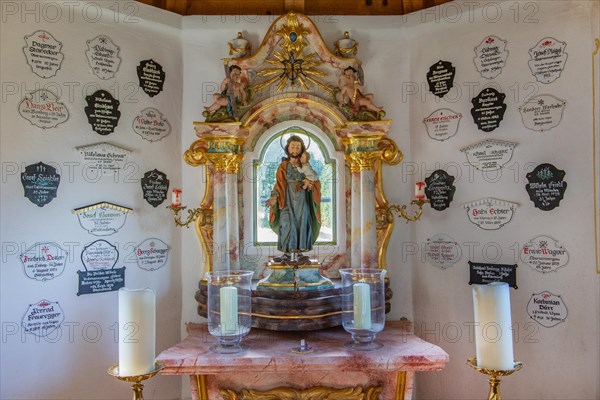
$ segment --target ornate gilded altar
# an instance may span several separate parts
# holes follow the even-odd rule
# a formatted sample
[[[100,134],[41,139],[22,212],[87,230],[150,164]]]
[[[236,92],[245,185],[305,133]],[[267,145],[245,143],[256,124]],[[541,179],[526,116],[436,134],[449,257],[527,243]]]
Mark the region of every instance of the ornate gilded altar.
[[[277,139],[290,134],[303,135],[314,142],[329,170],[331,196],[328,214],[333,215],[328,237],[317,243],[313,256],[324,281],[339,279],[338,269],[346,267],[387,268],[386,251],[394,223],[393,211],[399,212],[398,206],[389,205],[383,190],[381,164],[396,165],[402,160],[402,154],[388,134],[391,124],[373,94],[366,92],[361,62],[356,56],[359,45],[346,33],[336,42],[333,52],[328,48],[312,21],[304,15],[291,12],[273,22],[255,54],[250,54],[251,46],[241,33],[229,45],[232,54],[238,58],[224,59],[225,75],[220,90],[203,112],[206,121],[193,123],[198,138],[184,154],[185,161],[192,166],[206,166],[206,192],[199,208],[189,211],[207,258],[206,270],[253,269],[257,280],[270,274],[269,265],[273,266],[274,246],[266,239],[261,241],[259,221],[265,213],[258,205],[265,200],[257,182],[264,171],[265,149]],[[280,321],[284,329],[319,329],[340,324],[339,299],[335,298],[337,288],[326,285],[316,285],[315,293],[299,295],[297,290],[288,298],[290,306],[274,312],[275,304],[282,304],[280,295],[258,288],[253,306],[254,326],[276,330]],[[199,315],[206,316],[206,286],[201,279],[197,296]],[[282,275],[300,279],[297,265]],[[403,207],[401,215],[408,219],[419,219],[421,211],[411,218]],[[386,307],[389,311],[392,294],[388,288]],[[305,299],[319,305],[313,308],[300,300]]]
[[[394,211],[411,222],[421,217],[423,200],[417,201],[418,212],[411,216],[404,207],[389,204],[383,192],[382,164],[395,165],[402,161],[402,154],[388,134],[391,124],[373,95],[366,92],[361,62],[357,57],[358,45],[346,32],[330,52],[312,21],[302,14],[289,13],[274,21],[256,52],[251,54],[251,46],[241,33],[229,45],[232,57],[224,61],[226,78],[203,113],[206,121],[193,123],[198,138],[183,155],[187,164],[205,167],[206,192],[199,208],[188,210],[187,222],[178,216],[186,207],[171,206],[178,224],[184,226],[193,221],[207,258],[206,271],[252,269],[257,283],[252,291],[252,330],[244,340],[250,349],[234,358],[213,353],[207,350],[212,341],[204,324],[188,324],[188,337],[181,343],[162,352],[158,359],[166,364],[163,374],[190,375],[193,399],[318,399],[333,398],[356,399],[407,399],[411,396],[414,371],[440,370],[449,359],[444,351],[415,337],[408,321],[390,321],[377,337],[385,344],[383,349],[359,355],[342,347],[349,335],[340,328],[341,310],[338,281],[340,268],[387,268],[386,251],[394,224]],[[314,250],[301,261],[289,263],[276,255],[273,239],[264,223],[267,211],[263,205],[268,191],[277,147],[288,135],[299,135],[306,139],[320,170],[319,178],[326,201],[320,212],[327,215],[327,224],[322,225]],[[206,316],[206,282],[200,280],[196,295],[199,315]],[[306,339],[312,346],[311,351],[297,353],[299,339]],[[392,294],[387,283],[385,311],[390,310]]]

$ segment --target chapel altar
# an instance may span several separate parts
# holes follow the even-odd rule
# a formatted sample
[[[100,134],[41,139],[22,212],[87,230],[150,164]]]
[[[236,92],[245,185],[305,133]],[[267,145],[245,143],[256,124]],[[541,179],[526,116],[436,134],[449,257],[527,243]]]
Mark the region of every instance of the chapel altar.
[[[410,322],[405,321],[390,321],[378,337],[385,347],[374,352],[353,352],[344,348],[342,344],[350,338],[340,327],[310,332],[279,332],[256,329],[244,340],[249,347],[246,352],[232,355],[221,355],[213,353],[208,349],[214,341],[207,331],[205,324],[187,324],[188,337],[182,342],[163,352],[157,359],[165,364],[163,375],[189,375],[193,400],[213,400],[217,399],[234,400],[284,399],[407,400],[412,396],[414,372],[440,371],[449,360],[448,354],[441,349],[414,336]],[[300,353],[294,351],[303,338],[312,351]]]
[[[194,399],[291,399],[295,398],[410,399],[414,371],[442,370],[449,356],[438,347],[414,337],[409,321],[387,321],[377,336],[384,348],[370,352],[356,352],[342,347],[350,336],[341,328],[340,269],[388,270],[386,254],[394,224],[394,211],[409,222],[420,218],[424,201],[412,201],[419,207],[413,215],[404,206],[390,205],[383,190],[382,165],[398,166],[403,154],[388,135],[391,125],[375,95],[367,91],[357,43],[347,32],[329,49],[313,22],[304,15],[291,12],[275,20],[255,53],[241,32],[229,43],[230,57],[224,60],[225,79],[202,114],[206,120],[193,123],[198,138],[184,154],[184,160],[193,167],[204,166],[207,188],[199,208],[188,210],[187,220],[179,214],[185,206],[170,206],[179,225],[194,224],[205,254],[209,255],[205,268],[207,272],[254,271],[251,299],[252,330],[243,341],[250,349],[234,355],[215,354],[208,349],[213,341],[205,324],[188,324],[188,336],[183,342],[162,352],[158,359],[165,364],[163,374],[190,375]],[[277,222],[282,192],[276,193],[274,183],[275,170],[291,141],[299,140],[310,156],[310,164],[318,173],[318,181],[310,181],[307,193],[318,206],[314,214],[314,244],[305,255],[282,248]],[[199,316],[209,317],[207,280],[200,278],[196,298]],[[393,295],[386,277],[381,313],[393,308]],[[312,347],[310,352],[293,353],[294,343],[305,338]],[[306,181],[298,183],[295,192],[306,190]]]

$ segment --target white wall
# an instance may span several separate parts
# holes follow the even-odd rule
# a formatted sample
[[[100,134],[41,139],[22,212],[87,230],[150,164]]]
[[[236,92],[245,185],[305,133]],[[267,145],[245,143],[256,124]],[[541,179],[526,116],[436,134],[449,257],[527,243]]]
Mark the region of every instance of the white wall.
[[[591,106],[591,31],[598,32],[598,7],[591,2],[499,2],[503,14],[496,23],[495,5],[484,14],[481,2],[453,3],[404,17],[355,17],[321,16],[313,18],[329,46],[347,30],[359,42],[368,91],[375,93],[376,104],[383,104],[393,124],[390,135],[403,151],[405,162],[396,167],[384,166],[385,191],[391,204],[406,204],[411,200],[413,183],[443,165],[466,162],[459,148],[490,137],[519,142],[512,161],[518,163],[517,182],[511,169],[495,183],[476,174],[471,182],[463,168],[453,204],[444,213],[427,209],[422,221],[409,226],[398,220],[388,249],[388,262],[394,295],[391,319],[405,317],[415,321],[417,334],[447,350],[452,361],[443,372],[417,374],[417,398],[482,398],[487,391],[485,379],[463,363],[476,348],[465,329],[458,341],[446,327],[473,321],[466,249],[459,264],[442,271],[405,252],[407,246],[419,245],[436,233],[447,232],[460,243],[479,242],[473,261],[482,261],[481,248],[488,243],[497,243],[503,252],[499,262],[514,263],[513,243],[520,244],[543,232],[562,240],[572,256],[567,266],[554,273],[542,275],[519,262],[517,290],[511,290],[513,319],[520,329],[514,356],[525,363],[524,370],[506,380],[502,388],[506,398],[598,398],[598,276],[594,271],[592,218],[586,211],[592,209]],[[109,10],[116,2],[105,2],[102,21],[94,23],[80,12],[85,3],[74,9],[74,20],[44,15],[42,2],[38,14],[5,13],[7,3],[23,7],[24,2],[3,2],[1,31],[2,101],[1,142],[2,172],[1,196],[2,272],[2,398],[130,398],[129,387],[109,377],[104,370],[117,361],[117,344],[109,327],[117,321],[117,293],[76,296],[76,271],[82,268],[79,256],[82,246],[96,239],[82,230],[70,210],[105,199],[134,209],[123,229],[107,239],[123,245],[157,236],[172,246],[168,265],[152,274],[127,263],[127,286],[153,286],[157,292],[157,352],[178,342],[185,334],[184,322],[199,322],[194,294],[204,270],[204,257],[193,229],[174,229],[170,214],[160,206],[155,210],[142,199],[138,179],[148,170],[155,168],[167,173],[173,187],[184,187],[183,204],[197,207],[204,193],[204,169],[186,166],[180,156],[196,138],[192,123],[201,119],[202,106],[208,105],[224,74],[220,59],[229,56],[226,42],[242,31],[256,49],[274,18],[248,16],[180,17],[135,3],[119,2],[121,15]],[[465,89],[468,82],[485,83],[473,66],[473,48],[490,33],[508,41],[510,54],[504,71],[495,81],[505,90],[508,109],[499,130],[483,135],[470,119],[470,99],[465,90],[452,103],[437,100],[422,87],[428,67],[439,59],[452,61],[457,69],[456,84]],[[40,209],[23,197],[19,174],[24,166],[41,161],[62,164],[81,161],[73,147],[105,140],[134,151],[129,160],[139,167],[132,182],[84,179],[80,168],[74,170],[71,183],[65,170],[57,199]],[[516,109],[527,97],[528,82],[535,82],[527,67],[527,49],[547,35],[567,42],[569,57],[563,77],[540,90],[568,100],[562,125],[543,135],[525,130]],[[147,57],[157,60],[168,73],[165,91],[151,100],[140,90],[131,97],[137,103],[122,101],[122,117],[115,133],[103,138],[93,132],[85,119],[82,86],[90,81],[125,91],[127,82],[137,83],[134,66]],[[50,81],[75,89],[73,100],[61,95],[71,114],[71,120],[48,133],[30,125],[14,111],[25,92]],[[35,282],[24,276],[14,245],[25,249],[38,241],[77,242],[75,256],[62,275],[49,282]],[[77,323],[73,343],[64,335],[55,343],[7,332],[19,323],[28,305],[43,298],[61,302],[67,321]],[[524,177],[526,163],[550,162],[567,171],[568,191],[559,208],[546,213],[535,208],[526,195]],[[22,53],[23,37],[44,28],[64,43],[65,60],[57,76],[44,81],[29,71]],[[499,231],[483,232],[469,222],[460,204],[490,195],[520,203],[514,220]],[[85,41],[101,33],[109,35],[121,48],[123,61],[116,78],[104,83],[90,73],[84,57]],[[531,294],[546,290],[562,295],[570,313],[565,323],[547,329],[529,321],[525,308]],[[162,110],[173,126],[172,135],[158,143],[145,142],[130,130],[133,115],[148,105]],[[457,136],[440,144],[428,138],[421,120],[436,109],[446,106],[464,114]],[[158,377],[148,382],[145,398],[186,398],[190,390],[173,377]],[[102,327],[102,338],[95,344],[82,339],[81,327],[93,321]],[[133,9],[136,23],[123,22]]]
[[[99,238],[88,233],[80,227],[73,209],[98,202],[106,201],[133,208],[120,232],[102,238],[119,247],[118,267],[126,266],[126,287],[152,287],[157,293],[157,353],[180,339],[181,272],[180,231],[175,228],[169,211],[164,208],[170,200],[155,209],[142,198],[140,179],[144,173],[155,168],[166,173],[172,188],[181,185],[181,70],[180,17],[160,12],[135,2],[68,2],[60,9],[57,2],[14,2],[2,1],[1,47],[2,92],[1,145],[2,171],[1,215],[2,255],[1,274],[2,312],[1,399],[92,399],[131,398],[131,386],[107,375],[107,368],[118,362],[118,344],[115,337],[118,292],[112,292],[77,296],[77,270],[84,270],[80,257],[83,246]],[[36,88],[36,84],[60,91],[60,99],[69,110],[70,119],[56,128],[44,130],[34,126],[17,114],[17,106],[26,93]],[[66,248],[70,242],[70,259],[61,275],[44,283],[30,279],[24,274],[18,254],[38,242],[55,242]],[[24,37],[40,29],[46,30],[63,44],[64,61],[56,76],[44,80],[32,73],[23,56]],[[20,174],[26,166],[40,161],[60,166],[61,181],[57,198],[43,207],[38,207],[23,196]],[[104,141],[131,150],[127,166],[115,180],[111,177],[98,178],[87,169],[75,147]],[[110,90],[120,102],[121,118],[115,131],[107,136],[99,136],[91,128],[84,113],[84,96],[88,87]],[[43,299],[58,301],[64,312],[66,325],[45,339],[22,333],[20,322],[29,305]],[[114,79],[102,81],[91,73],[85,56],[86,42],[100,34],[108,35],[120,48],[121,65]],[[145,107],[155,107],[163,113],[172,126],[172,133],[160,142],[150,143],[132,131],[133,117]],[[135,245],[150,237],[160,238],[171,247],[167,265],[153,272],[143,271],[130,256]],[[152,98],[139,89],[136,68],[140,61],[151,58],[161,64],[166,72],[164,91]],[[145,397],[151,399],[175,399],[181,394],[179,380],[158,376],[146,384]]]
[[[456,192],[450,208],[442,212],[428,209],[423,221],[414,226],[415,241],[419,246],[436,233],[447,233],[463,247],[462,260],[444,271],[425,262],[421,253],[409,257],[414,267],[413,295],[416,332],[423,338],[444,348],[450,355],[450,363],[441,373],[418,374],[418,398],[481,398],[486,394],[487,383],[484,377],[465,364],[466,359],[475,354],[475,345],[467,324],[473,321],[472,295],[469,285],[468,261],[519,265],[517,272],[518,290],[511,289],[512,316],[515,329],[514,354],[525,365],[522,371],[503,380],[502,393],[507,398],[589,399],[599,397],[598,300],[599,276],[595,271],[593,210],[592,117],[591,77],[592,25],[598,25],[598,5],[588,1],[516,2],[511,1],[473,7],[473,3],[453,3],[409,16],[407,26],[412,57],[411,80],[419,85],[419,92],[410,96],[412,162],[416,163],[421,179],[440,167],[456,177]],[[506,95],[507,110],[499,128],[488,134],[478,130],[470,114],[471,100],[489,81],[480,76],[473,63],[474,49],[488,35],[495,35],[508,42],[509,56],[503,72],[494,80]],[[559,207],[551,211],[542,211],[534,207],[525,190],[525,174],[544,161],[566,171],[567,191]],[[528,67],[528,50],[547,35],[566,42],[568,57],[565,70],[559,79],[549,84],[537,83]],[[491,172],[486,176],[476,170],[471,177],[465,156],[458,149],[489,138],[518,142],[512,159],[501,171],[501,176]],[[539,94],[551,94],[568,101],[560,126],[545,133],[534,132],[525,128],[517,109],[535,91]],[[539,234],[548,234],[563,243],[570,255],[569,263],[555,272],[541,274],[518,259],[518,253],[525,243]],[[497,231],[485,231],[470,223],[462,204],[488,196],[519,203],[512,221]],[[546,290],[562,296],[568,310],[567,320],[552,328],[543,327],[528,317],[527,305],[532,295]],[[429,139],[422,120],[432,112],[445,106],[463,115],[457,135],[444,142]],[[455,87],[446,99],[438,100],[422,86],[429,67],[440,59],[452,62],[456,69]],[[468,94],[469,85],[475,87],[473,95]]]

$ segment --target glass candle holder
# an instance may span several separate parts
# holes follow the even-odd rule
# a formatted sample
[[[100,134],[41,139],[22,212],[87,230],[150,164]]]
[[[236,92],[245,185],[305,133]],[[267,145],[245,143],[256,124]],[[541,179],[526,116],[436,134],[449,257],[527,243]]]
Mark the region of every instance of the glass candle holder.
[[[341,294],[342,300],[342,322],[344,329],[352,335],[352,341],[343,345],[354,350],[374,350],[383,347],[382,343],[374,341],[378,332],[383,330],[385,323],[385,287],[384,282],[386,271],[379,269],[340,269],[342,280]]]
[[[210,350],[218,353],[225,354],[237,353],[246,350],[248,347],[241,344],[241,339],[249,333],[251,326],[251,282],[253,271],[240,270],[236,271],[215,271],[206,273],[208,284],[208,332],[216,338],[217,344],[211,347]]]

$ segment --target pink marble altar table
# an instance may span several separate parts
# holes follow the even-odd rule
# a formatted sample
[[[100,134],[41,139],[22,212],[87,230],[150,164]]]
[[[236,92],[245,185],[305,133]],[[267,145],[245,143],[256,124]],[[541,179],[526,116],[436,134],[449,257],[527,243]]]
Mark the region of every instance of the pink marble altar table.
[[[192,398],[198,400],[292,399],[297,398],[318,399],[372,400],[411,399],[413,377],[415,371],[440,371],[449,360],[448,354],[439,347],[424,341],[410,333],[410,323],[399,321],[387,321],[384,329],[376,338],[384,345],[382,349],[371,351],[354,351],[344,348],[343,344],[351,340],[350,335],[340,327],[308,332],[293,332],[271,331],[253,328],[242,342],[250,348],[242,353],[227,355],[213,353],[209,349],[216,341],[208,332],[206,324],[187,324],[188,337],[178,344],[162,352],[157,359],[165,364],[162,375],[189,375],[192,383]],[[299,346],[300,339],[305,339],[312,352],[301,354],[294,353],[291,349]]]

